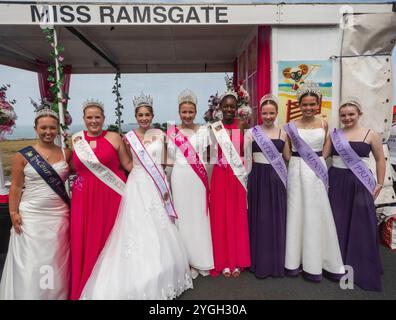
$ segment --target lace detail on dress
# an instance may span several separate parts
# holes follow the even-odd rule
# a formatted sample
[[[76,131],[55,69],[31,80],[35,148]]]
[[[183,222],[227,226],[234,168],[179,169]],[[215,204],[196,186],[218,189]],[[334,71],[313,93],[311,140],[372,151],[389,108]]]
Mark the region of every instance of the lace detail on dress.
[[[128,259],[129,258],[133,255],[135,255],[140,252],[139,249],[141,246],[140,240],[135,238],[131,235],[129,235],[127,239],[127,244],[126,242],[123,254],[124,252],[124,257]]]

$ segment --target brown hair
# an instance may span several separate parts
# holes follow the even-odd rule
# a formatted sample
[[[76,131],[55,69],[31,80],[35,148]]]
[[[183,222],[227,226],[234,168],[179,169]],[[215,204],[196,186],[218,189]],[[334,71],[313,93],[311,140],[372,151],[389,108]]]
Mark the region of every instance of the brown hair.
[[[305,93],[299,97],[298,101],[299,105],[300,105],[303,98],[309,96],[315,97],[318,105],[320,102],[320,96],[317,94],[313,92],[308,91],[308,92]]]
[[[139,109],[143,107],[147,108],[151,114],[153,116],[154,116],[153,109],[153,107],[151,106],[146,105],[142,105],[138,107],[135,109],[135,116],[136,118]]]
[[[49,114],[43,114],[35,118],[34,123],[35,125],[34,126],[35,130],[37,128],[38,120],[44,117],[50,117],[56,120],[57,121],[57,125],[59,129],[60,123],[60,122],[58,118],[53,115]]]
[[[93,104],[94,105],[87,105],[83,110],[83,114],[85,117],[85,113],[86,109],[91,108],[98,108],[101,112],[101,114],[104,118],[105,114],[104,116],[104,110],[98,106]]]
[[[197,112],[197,108],[195,104],[194,103],[189,101],[186,101],[179,104],[179,113],[181,108],[181,106],[184,104],[191,105],[195,106],[194,107],[195,112]]]
[[[274,101],[270,99],[269,99],[267,100],[266,100],[262,103],[260,107],[261,107],[261,110],[264,105],[273,105],[275,108],[277,113],[278,111],[278,104]]]
[[[345,107],[352,106],[350,107],[355,107],[355,108],[359,115],[363,114],[362,113],[361,109],[356,105],[352,103],[346,103],[342,105],[339,108],[339,113],[341,109]]]

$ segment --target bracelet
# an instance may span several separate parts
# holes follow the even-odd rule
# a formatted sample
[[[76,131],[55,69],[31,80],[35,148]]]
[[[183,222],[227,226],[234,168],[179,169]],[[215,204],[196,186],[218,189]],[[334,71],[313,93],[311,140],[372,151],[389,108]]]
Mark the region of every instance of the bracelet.
[[[384,187],[383,184],[376,183],[378,184],[376,185],[382,187],[380,188]]]

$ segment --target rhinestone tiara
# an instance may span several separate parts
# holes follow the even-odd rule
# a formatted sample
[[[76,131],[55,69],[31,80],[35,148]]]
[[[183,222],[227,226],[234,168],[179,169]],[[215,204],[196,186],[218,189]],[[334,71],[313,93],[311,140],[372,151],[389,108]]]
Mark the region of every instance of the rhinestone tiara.
[[[188,89],[185,89],[179,94],[178,99],[178,103],[179,105],[183,103],[191,103],[197,106],[197,98],[195,94],[192,90]]]
[[[319,85],[315,82],[311,81],[307,81],[303,83],[296,92],[298,101],[300,100],[302,96],[308,93],[314,94],[315,95],[319,97],[321,97],[321,93]]]
[[[362,109],[362,105],[360,99],[357,97],[352,96],[348,96],[341,101],[339,109],[341,109],[341,107],[347,104],[353,105],[357,107],[360,112]]]
[[[238,96],[237,92],[235,92],[233,84],[233,78],[229,76],[226,74],[225,78],[227,90],[220,96],[220,101],[222,101],[225,97],[229,96],[233,96],[238,102]]]
[[[100,108],[103,112],[104,110],[104,104],[100,101],[96,99],[87,99],[83,104],[83,110],[90,106],[94,106]]]
[[[278,99],[275,95],[271,94],[266,94],[261,98],[260,102],[260,106],[261,106],[267,101],[273,101],[277,106],[279,103]]]
[[[136,109],[141,106],[148,106],[153,107],[153,98],[149,95],[145,95],[142,91],[140,95],[141,96],[136,96],[133,98],[133,102],[135,109]]]

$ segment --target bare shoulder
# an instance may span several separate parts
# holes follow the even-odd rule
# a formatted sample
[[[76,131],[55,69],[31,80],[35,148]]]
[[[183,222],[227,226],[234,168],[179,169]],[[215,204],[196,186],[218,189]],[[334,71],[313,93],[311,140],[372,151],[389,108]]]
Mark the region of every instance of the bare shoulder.
[[[13,166],[23,166],[27,164],[27,160],[25,158],[20,152],[16,152],[13,158]]]
[[[287,138],[287,134],[283,127],[280,127],[281,132],[280,137],[281,139],[285,141]]]
[[[72,151],[68,148],[64,148],[65,155],[67,160],[69,160],[72,156]]]
[[[121,139],[121,137],[119,133],[117,132],[108,131],[106,135],[106,138],[108,138],[112,139],[117,140]]]
[[[381,136],[375,131],[367,128],[367,130],[365,127],[365,131],[366,133],[369,129],[370,130],[367,135],[366,141],[369,143],[381,143]]]

